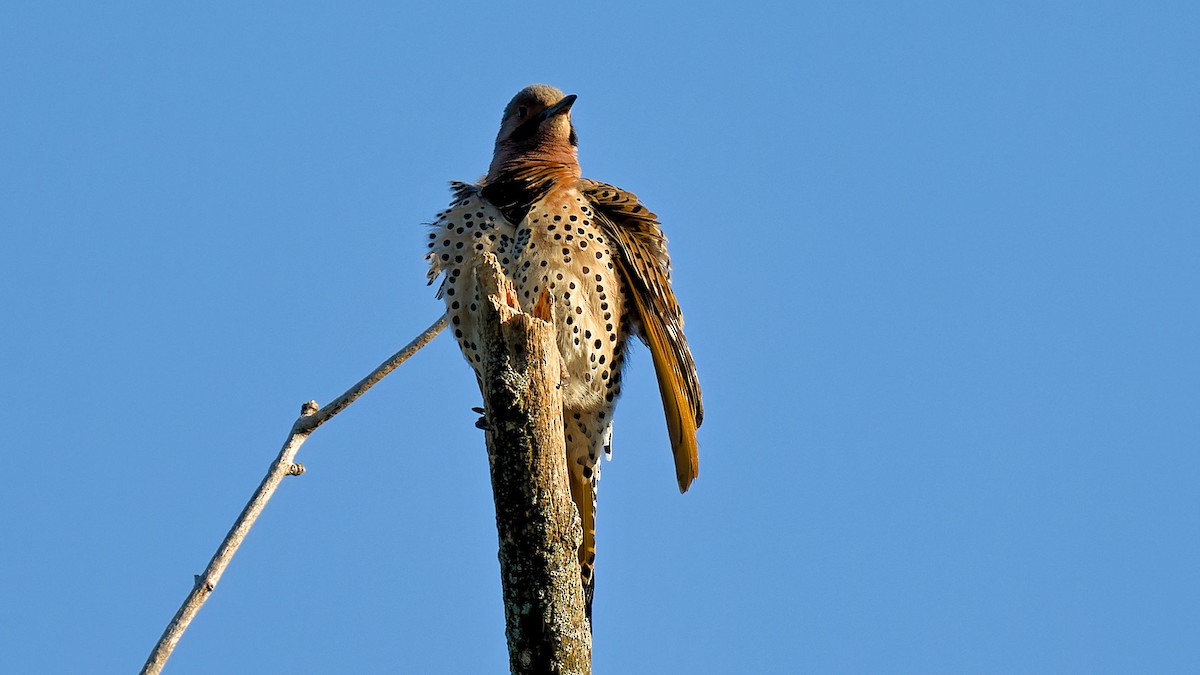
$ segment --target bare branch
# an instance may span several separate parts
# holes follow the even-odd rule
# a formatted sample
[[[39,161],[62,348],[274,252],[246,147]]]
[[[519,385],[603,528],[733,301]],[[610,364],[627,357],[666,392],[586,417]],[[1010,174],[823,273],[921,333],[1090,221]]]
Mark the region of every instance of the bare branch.
[[[448,318],[444,315],[402,349],[387,360],[343,394],[323,408],[308,416],[303,416],[296,422],[303,425],[301,429],[309,433],[343,410],[410,357],[427,344],[446,327]]]
[[[324,408],[319,409],[313,400],[302,405],[300,417],[294,422],[288,438],[263,480],[201,575],[196,576],[193,588],[165,630],[140,672],[144,674],[159,674],[190,623],[216,586],[235,553],[280,483],[287,475],[301,475],[304,471],[304,466],[293,462],[300,447],[312,432],[356,400],[388,374],[433,339],[448,323],[444,315],[402,349]]]

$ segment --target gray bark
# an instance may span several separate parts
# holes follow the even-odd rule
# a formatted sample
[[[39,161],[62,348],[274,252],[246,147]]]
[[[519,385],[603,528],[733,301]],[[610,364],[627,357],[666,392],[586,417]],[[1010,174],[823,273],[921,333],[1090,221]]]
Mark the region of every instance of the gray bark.
[[[569,490],[562,417],[561,368],[550,303],[540,303],[542,319],[521,312],[515,293],[492,256],[486,255],[476,268],[481,299],[476,316],[484,357],[481,380],[488,429],[486,434],[499,537],[499,554],[511,672],[521,674],[566,673],[591,673],[591,632],[585,613],[578,552],[582,539],[581,523]]]

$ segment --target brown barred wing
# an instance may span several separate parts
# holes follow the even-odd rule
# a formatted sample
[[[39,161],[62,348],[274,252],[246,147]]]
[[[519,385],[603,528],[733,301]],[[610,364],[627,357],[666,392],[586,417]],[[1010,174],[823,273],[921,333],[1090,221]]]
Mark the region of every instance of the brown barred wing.
[[[650,350],[661,394],[681,492],[685,492],[698,474],[698,449],[696,432],[703,419],[702,399],[695,364],[683,331],[683,317],[670,285],[670,262],[665,239],[655,215],[642,205],[635,195],[606,184],[583,179],[580,188],[595,208],[598,223],[608,239],[635,314],[637,333]]]

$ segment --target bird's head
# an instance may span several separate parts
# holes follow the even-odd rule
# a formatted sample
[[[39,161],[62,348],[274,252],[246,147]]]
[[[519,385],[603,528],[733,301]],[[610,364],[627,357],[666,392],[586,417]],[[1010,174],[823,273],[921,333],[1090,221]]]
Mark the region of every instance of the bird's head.
[[[577,167],[577,136],[570,117],[570,110],[576,99],[576,95],[565,95],[558,89],[547,85],[535,84],[522,89],[506,106],[496,141],[493,160],[488,175],[493,177],[504,171],[529,163],[557,163]]]

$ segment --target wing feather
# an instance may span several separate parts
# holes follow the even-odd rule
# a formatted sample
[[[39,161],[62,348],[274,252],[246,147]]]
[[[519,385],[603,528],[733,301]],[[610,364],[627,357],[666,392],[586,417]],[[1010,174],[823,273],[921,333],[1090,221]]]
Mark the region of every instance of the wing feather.
[[[609,240],[634,309],[635,330],[650,350],[662,399],[681,492],[685,492],[698,474],[698,449],[696,433],[703,420],[702,398],[695,364],[683,331],[683,317],[670,284],[670,261],[666,249],[666,241],[655,215],[641,204],[635,195],[606,184],[584,179],[581,183],[582,191],[596,209],[598,223]]]

